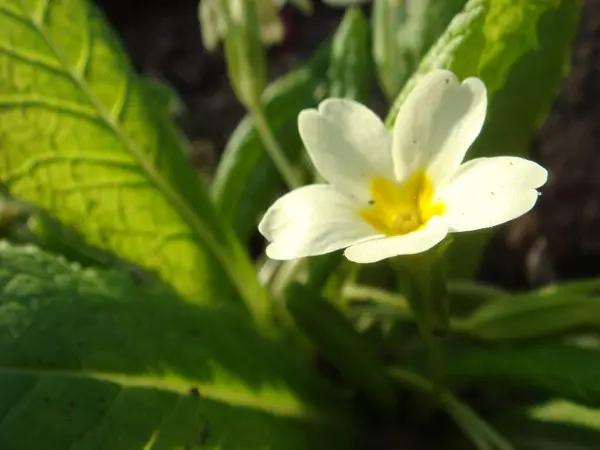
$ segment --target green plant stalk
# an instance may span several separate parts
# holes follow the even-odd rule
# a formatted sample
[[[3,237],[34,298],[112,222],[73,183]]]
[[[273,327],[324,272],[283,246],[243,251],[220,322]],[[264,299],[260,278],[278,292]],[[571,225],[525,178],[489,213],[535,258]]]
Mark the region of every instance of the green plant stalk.
[[[254,119],[256,128],[268,154],[287,186],[289,190],[300,188],[303,184],[297,175],[292,165],[289,161],[278,142],[269,124],[262,107],[258,101],[252,107],[250,113]]]
[[[443,370],[438,343],[439,338],[445,335],[450,327],[446,280],[444,274],[442,256],[449,243],[443,243],[424,253],[399,257],[394,260],[398,267],[409,274],[409,293],[406,297],[417,322],[420,331],[428,346],[432,378],[436,392],[440,393],[443,388]]]
[[[386,290],[370,286],[358,284],[351,282],[343,286],[342,295],[345,299],[351,300],[368,299],[382,305],[388,306],[400,311],[405,311],[408,315],[412,316],[412,312],[407,300],[404,296],[386,291]]]
[[[471,408],[454,395],[451,391],[444,389],[437,396],[441,406],[454,420],[457,425],[471,441],[478,450],[514,450],[514,448],[502,435],[483,419]],[[430,395],[436,394],[434,383],[411,371],[397,367],[393,367],[389,372],[392,378],[396,380],[412,390]]]

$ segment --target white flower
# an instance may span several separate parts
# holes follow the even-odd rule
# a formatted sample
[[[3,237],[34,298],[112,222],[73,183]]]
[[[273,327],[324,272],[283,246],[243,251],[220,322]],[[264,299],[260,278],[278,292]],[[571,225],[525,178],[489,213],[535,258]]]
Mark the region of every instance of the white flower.
[[[538,197],[537,189],[547,181],[547,171],[536,163],[517,157],[476,158],[461,165],[467,151],[480,132],[484,122],[487,104],[486,89],[481,80],[471,77],[461,84],[454,74],[445,70],[436,70],[424,76],[405,101],[397,117],[393,132],[389,132],[379,118],[365,106],[348,100],[330,99],[323,101],[316,110],[303,110],[299,116],[299,132],[317,171],[331,184],[317,184],[299,188],[278,199],[269,209],[258,227],[269,242],[266,252],[271,259],[286,260],[322,254],[345,248],[345,256],[353,262],[368,263],[399,255],[413,254],[425,251],[439,243],[450,232],[461,232],[491,227],[521,216],[533,207]]]
[[[204,47],[209,51],[214,51],[227,34],[227,20],[223,13],[222,8],[221,0],[201,0],[198,11]],[[272,0],[253,0],[255,4],[255,11],[262,42],[267,45],[271,45],[279,43],[283,40],[285,33],[284,27],[278,14],[277,4]],[[237,23],[242,21],[241,12],[242,8],[240,2],[250,1],[248,0],[226,0],[226,4],[229,7],[232,20],[241,26],[248,26],[247,24]]]
[[[262,42],[268,46],[281,43],[285,36],[285,29],[278,12],[286,3],[292,4],[306,14],[312,14],[313,8],[311,0],[252,0],[255,2],[256,12]],[[198,15],[201,28],[203,44],[208,51],[214,51],[227,34],[227,22],[221,11],[220,0],[201,0],[199,4]],[[328,5],[338,7],[342,7],[366,3],[371,0],[323,0]],[[248,0],[226,0],[226,2],[234,12],[240,9],[239,2]]]

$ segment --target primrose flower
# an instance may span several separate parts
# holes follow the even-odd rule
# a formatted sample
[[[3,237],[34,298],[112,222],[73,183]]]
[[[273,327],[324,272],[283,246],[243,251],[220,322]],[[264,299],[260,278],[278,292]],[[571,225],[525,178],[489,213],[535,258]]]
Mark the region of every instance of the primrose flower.
[[[322,102],[316,110],[303,110],[299,116],[299,131],[306,148],[317,170],[328,183],[305,186],[292,191],[277,200],[265,214],[258,227],[269,242],[266,252],[271,259],[286,260],[323,254],[344,248],[347,259],[360,263],[368,263],[399,255],[415,254],[428,250],[443,240],[448,233],[469,231],[495,226],[519,217],[531,209],[538,198],[537,189],[547,181],[547,171],[536,163],[517,157],[478,158],[462,163],[466,153],[482,129],[487,107],[486,87],[479,78],[470,78],[461,83],[452,72],[438,69],[425,75],[409,95],[400,110],[392,132],[388,131],[380,119],[367,107],[349,100],[329,99]]]

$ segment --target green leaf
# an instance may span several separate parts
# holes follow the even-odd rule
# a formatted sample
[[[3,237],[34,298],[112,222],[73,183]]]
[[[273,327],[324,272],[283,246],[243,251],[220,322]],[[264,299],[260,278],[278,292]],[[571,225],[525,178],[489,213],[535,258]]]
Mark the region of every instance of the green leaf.
[[[144,87],[147,97],[154,103],[156,108],[162,110],[170,117],[177,117],[185,108],[184,103],[173,86],[165,82],[154,78],[145,77],[140,79],[140,81]]]
[[[326,74],[329,82],[327,95],[331,97],[346,98],[365,103],[369,99],[372,77],[372,62],[369,47],[369,29],[368,24],[363,14],[359,9],[352,7],[347,10],[333,37],[329,69]]]
[[[462,11],[450,24],[445,32],[431,48],[398,97],[388,117],[387,124],[392,125],[399,108],[420,77],[425,73],[437,68],[449,68],[462,79],[473,76],[480,77],[487,86],[489,99],[488,116],[482,133],[468,154],[468,158],[503,155],[525,155],[538,128],[545,118],[565,76],[568,66],[572,41],[579,19],[581,0],[470,0]],[[451,276],[467,278],[474,276],[484,247],[491,235],[491,230],[484,230],[477,233],[458,234],[449,253]]]
[[[448,25],[452,18],[461,10],[467,0],[374,0],[372,19],[373,39],[373,56],[376,64],[379,80],[388,99],[392,100],[396,97],[407,80],[414,71],[423,56]]]
[[[562,423],[586,427],[600,432],[600,410],[589,408],[567,401],[558,399],[554,399],[544,404],[537,405],[530,410],[531,417],[536,419],[554,423]]]
[[[117,258],[112,254],[87,246],[75,230],[67,228],[53,220],[44,214],[38,214],[30,218],[27,224],[29,230],[34,237],[29,242],[34,241],[38,247],[47,252],[63,256],[70,261],[78,263],[84,267],[114,267],[118,265]]]
[[[265,150],[262,141],[251,117],[247,116],[242,120],[233,133],[222,156],[211,187],[211,196],[227,221],[232,224],[239,238],[245,243],[255,228],[261,215],[280,192],[282,179]],[[303,109],[315,106],[325,93],[325,75],[329,62],[330,43],[325,43],[307,64],[286,75],[267,87],[263,100],[263,106],[268,121],[278,141],[286,152],[290,161],[294,162],[298,160],[303,148],[297,128],[297,115]]]
[[[0,181],[7,185],[12,194],[45,209],[67,226],[77,229],[91,246],[110,251],[127,260],[157,272],[189,300],[200,303],[208,303],[232,297],[232,281],[257,317],[264,313],[266,302],[264,291],[258,286],[253,268],[229,229],[218,220],[209,201],[184,153],[178,132],[166,115],[147,101],[146,92],[130,65],[117,39],[95,7],[83,0],[0,0],[0,150]]]
[[[356,434],[343,426],[350,411],[326,385],[277,345],[260,336],[236,309],[216,309],[184,302],[162,288],[143,290],[131,280],[116,271],[83,270],[33,248],[0,245],[0,382],[3,387],[0,393],[0,448],[8,450],[71,449],[151,450],[184,449],[279,449],[283,450],[350,449]]]
[[[593,407],[600,407],[600,352],[596,350],[557,345],[555,346],[535,346],[519,348],[492,348],[488,347],[478,350],[470,350],[454,361],[447,361],[445,365],[448,380],[461,385],[468,383],[488,383],[496,388],[502,386],[535,390],[556,397],[562,398]]]
[[[552,291],[546,290],[538,292],[516,295],[494,299],[477,309],[463,321],[457,322],[458,330],[480,339],[494,341],[527,339],[538,338],[586,326],[600,326],[600,298],[580,293],[573,293],[556,286]]]
[[[521,414],[500,420],[499,424],[504,433],[511,439],[519,450],[596,450],[600,441],[600,411],[588,408],[566,401],[556,399],[529,409],[527,416]]]
[[[600,432],[586,427],[557,422],[534,419],[520,412],[514,412],[507,418],[502,416],[493,422],[516,450],[596,450],[600,441]],[[454,450],[473,450],[473,445],[462,438],[460,443],[453,439],[451,443],[447,444],[444,448],[450,448]]]
[[[395,397],[392,384],[378,356],[365,337],[357,332],[339,310],[318,294],[314,289],[298,284],[291,284],[286,291],[286,305],[296,325],[313,343],[318,351],[339,370],[342,377],[366,393],[376,403],[382,407],[391,410],[395,405]]]
[[[600,432],[584,428],[560,424],[553,424],[523,419],[512,428],[506,429],[505,434],[508,438],[515,446],[518,450],[596,450],[600,441]]]

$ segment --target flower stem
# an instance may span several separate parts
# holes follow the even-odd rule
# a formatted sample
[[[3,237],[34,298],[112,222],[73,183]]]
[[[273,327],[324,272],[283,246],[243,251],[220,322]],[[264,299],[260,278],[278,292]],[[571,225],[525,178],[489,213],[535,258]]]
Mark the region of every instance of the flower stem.
[[[272,130],[264,113],[262,106],[257,104],[250,110],[257,130],[268,154],[287,186],[291,190],[300,187],[302,184],[288,159],[283,151]]]
[[[451,391],[444,389],[436,396],[442,407],[454,420],[457,425],[471,441],[478,450],[514,450],[514,447],[496,430],[482,418],[471,408],[457,397],[453,395]],[[414,372],[398,367],[393,367],[389,372],[392,378],[393,378],[412,390],[435,396],[435,387],[433,383]]]
[[[423,253],[400,257],[395,260],[400,269],[406,272],[409,276],[409,293],[406,297],[412,310],[422,336],[428,346],[431,375],[434,386],[434,391],[439,394],[443,389],[443,366],[439,346],[439,339],[444,336],[450,327],[450,323],[446,282],[442,258],[445,246],[441,245]]]
[[[348,283],[343,288],[342,293],[343,297],[350,300],[367,299],[371,300],[379,304],[388,306],[396,310],[404,311],[408,314],[412,315],[409,305],[405,297],[401,295],[392,293],[382,289],[370,286],[352,283]]]

